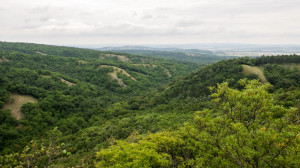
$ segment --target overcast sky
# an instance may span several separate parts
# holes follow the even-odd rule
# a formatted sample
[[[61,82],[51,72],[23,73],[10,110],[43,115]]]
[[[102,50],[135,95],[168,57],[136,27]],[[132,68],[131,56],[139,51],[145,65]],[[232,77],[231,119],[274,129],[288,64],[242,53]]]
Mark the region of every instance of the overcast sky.
[[[64,44],[84,45],[91,44],[173,44],[196,43],[241,43],[264,44],[300,44],[300,0],[0,0],[0,41],[18,41],[61,45]]]

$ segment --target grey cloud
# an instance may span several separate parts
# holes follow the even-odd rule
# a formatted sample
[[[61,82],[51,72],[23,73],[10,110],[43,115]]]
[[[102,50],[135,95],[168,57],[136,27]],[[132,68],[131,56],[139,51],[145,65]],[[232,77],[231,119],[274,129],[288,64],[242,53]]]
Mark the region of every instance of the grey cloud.
[[[153,17],[154,16],[148,14],[143,16],[142,15],[141,19],[152,19]]]
[[[35,14],[39,14],[47,12],[50,10],[50,6],[39,6],[41,7],[36,7],[31,10],[32,13]]]
[[[182,39],[184,43],[193,43],[200,39],[203,42],[217,42],[230,41],[234,42],[238,41],[260,43],[276,42],[289,41],[300,44],[300,22],[300,1],[296,0],[213,0],[149,0],[142,1],[138,0],[102,0],[101,2],[96,0],[80,1],[54,0],[36,1],[10,0],[11,4],[0,2],[0,37],[14,40],[18,39],[24,41],[34,39],[40,39],[43,41],[51,40],[63,43],[72,39],[78,39],[82,43],[93,40],[95,43],[101,39],[105,39],[107,43],[120,40],[124,42],[134,40],[136,41],[153,43],[162,41],[167,42],[172,42],[176,39]],[[51,39],[47,37],[51,35]]]
[[[52,18],[50,17],[41,17],[39,20],[42,22],[46,22],[50,20]]]
[[[0,7],[0,11],[5,12],[3,11],[7,11],[7,9],[2,7]]]
[[[185,27],[198,26],[203,24],[203,21],[202,21],[195,19],[189,20],[191,19],[183,19],[185,20],[181,20],[176,23],[175,26],[181,27]]]
[[[91,16],[96,14],[89,12],[88,12],[80,12],[76,15],[83,16]]]

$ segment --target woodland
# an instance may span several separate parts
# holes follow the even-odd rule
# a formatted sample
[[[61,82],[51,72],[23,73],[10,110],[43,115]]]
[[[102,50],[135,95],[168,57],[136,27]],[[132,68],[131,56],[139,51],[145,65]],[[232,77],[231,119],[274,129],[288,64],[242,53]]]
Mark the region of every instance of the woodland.
[[[130,167],[134,168],[147,167],[179,167],[300,167],[299,135],[300,95],[300,55],[265,56],[254,58],[242,57],[223,60],[204,57],[197,63],[124,53],[67,47],[25,43],[16,43],[0,42],[0,167],[8,168],[13,167],[113,167],[117,168]]]

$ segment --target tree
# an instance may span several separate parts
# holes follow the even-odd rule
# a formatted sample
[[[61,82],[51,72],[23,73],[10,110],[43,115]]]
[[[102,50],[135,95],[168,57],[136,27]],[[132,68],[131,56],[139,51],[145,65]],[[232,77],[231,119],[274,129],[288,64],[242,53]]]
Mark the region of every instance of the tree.
[[[269,84],[262,84],[255,80],[249,81],[241,79],[240,83],[245,89],[239,90],[229,88],[227,83],[220,84],[215,88],[209,88],[214,92],[211,96],[216,107],[210,110],[206,109],[197,113],[195,119],[201,134],[201,141],[212,148],[207,150],[211,153],[217,150],[217,155],[212,159],[222,165],[244,167],[298,167],[300,163],[299,160],[300,156],[299,151],[299,125],[298,111],[294,108],[288,109],[274,104],[272,96],[266,91],[272,86]]]
[[[158,147],[156,143],[145,140],[141,140],[137,142],[118,141],[112,140],[113,145],[109,149],[104,149],[97,153],[96,157],[100,159],[96,166],[97,167],[112,167],[116,168],[127,167],[138,168],[143,167],[147,168],[156,167],[170,167],[171,163],[169,154],[162,154],[158,153],[157,149]],[[134,139],[136,138],[131,138]]]
[[[60,137],[62,133],[58,131],[57,127],[53,128],[55,129],[49,131],[49,134],[47,139],[42,139],[42,143],[35,140],[32,140],[28,145],[24,147],[22,151],[20,152],[9,154],[2,156],[0,156],[0,166],[5,168],[16,167],[28,167],[26,168],[35,167],[56,167],[53,165],[58,164],[59,166],[59,162],[63,160],[70,155],[71,155],[71,153],[67,151],[64,143],[59,144],[58,141],[58,137]]]

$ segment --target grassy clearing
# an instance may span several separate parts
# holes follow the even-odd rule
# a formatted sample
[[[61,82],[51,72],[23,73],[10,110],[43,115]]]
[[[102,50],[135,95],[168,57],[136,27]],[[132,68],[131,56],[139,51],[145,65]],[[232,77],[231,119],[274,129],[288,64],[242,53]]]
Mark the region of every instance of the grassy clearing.
[[[62,82],[68,85],[68,86],[72,86],[75,85],[75,84],[62,78],[60,78],[61,82]],[[52,77],[53,76],[47,75],[40,75],[44,78],[51,79]]]
[[[108,74],[112,77],[112,80],[116,80],[119,85],[124,88],[128,87],[127,86],[123,81],[122,79],[118,78],[116,72],[115,71],[111,73]]]
[[[78,60],[78,63],[81,64],[87,64],[89,62],[82,60]]]
[[[3,109],[10,109],[13,116],[18,120],[22,119],[23,115],[23,112],[22,114],[21,109],[22,105],[29,102],[34,103],[38,102],[39,101],[35,98],[31,96],[27,95],[22,95],[14,93],[11,93],[9,101],[4,105]]]
[[[114,69],[114,73],[117,74],[119,72],[125,75],[135,81],[138,81],[123,69],[119,68],[115,66],[103,65],[99,66],[101,67],[109,67]]]
[[[11,61],[5,58],[0,58],[0,63],[3,62],[8,62]]]
[[[48,55],[48,54],[41,52],[37,51],[35,52],[41,55]]]
[[[262,70],[258,67],[253,67],[246,65],[242,65],[244,73],[247,74],[254,74],[258,75],[258,76],[261,81],[261,82],[265,83],[268,82]]]
[[[129,58],[126,57],[121,55],[109,54],[105,54],[105,56],[110,57],[116,57],[122,62],[130,62]]]
[[[165,73],[166,73],[168,77],[171,77],[172,76],[168,69],[164,68],[163,68]]]
[[[75,85],[75,84],[66,80],[61,78],[61,82],[62,82],[68,85],[68,86],[72,86]]]
[[[117,74],[120,73],[124,74],[125,75],[131,79],[135,81],[138,81],[123,69],[113,66],[106,65],[102,65],[98,68],[106,67],[104,68],[113,68],[114,70],[115,71],[111,72],[107,74],[110,75],[112,79],[112,80],[116,80],[119,85],[125,88],[128,85],[124,84],[124,83],[122,79],[118,78]]]

